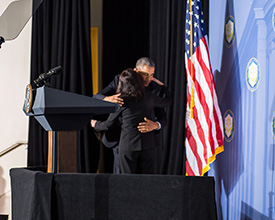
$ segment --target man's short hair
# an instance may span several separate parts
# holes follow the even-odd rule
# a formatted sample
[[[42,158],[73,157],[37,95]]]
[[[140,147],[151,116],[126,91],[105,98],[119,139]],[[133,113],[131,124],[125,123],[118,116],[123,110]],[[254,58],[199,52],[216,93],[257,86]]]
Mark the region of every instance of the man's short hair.
[[[136,63],[136,68],[139,69],[143,68],[144,65],[146,65],[150,67],[155,67],[155,64],[150,58],[144,57],[140,58]]]

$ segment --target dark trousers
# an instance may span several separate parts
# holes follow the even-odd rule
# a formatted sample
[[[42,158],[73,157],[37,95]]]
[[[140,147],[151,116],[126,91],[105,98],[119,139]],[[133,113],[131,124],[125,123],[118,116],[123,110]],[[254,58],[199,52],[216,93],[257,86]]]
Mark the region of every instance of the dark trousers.
[[[113,172],[114,174],[118,174],[120,173],[119,170],[119,146],[117,146],[113,148],[114,163],[113,164]]]
[[[155,148],[151,149],[138,151],[124,151],[120,149],[119,150],[119,161],[120,173],[125,174],[152,174],[154,173],[155,155]]]

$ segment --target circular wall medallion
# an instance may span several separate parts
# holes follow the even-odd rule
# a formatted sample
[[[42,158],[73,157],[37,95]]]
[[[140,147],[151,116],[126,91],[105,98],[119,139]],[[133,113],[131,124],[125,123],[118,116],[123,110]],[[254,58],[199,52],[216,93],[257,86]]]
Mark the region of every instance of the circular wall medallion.
[[[30,113],[32,109],[33,99],[32,88],[31,84],[28,84],[26,87],[25,96],[25,100],[24,105],[26,113]]]
[[[223,118],[224,122],[224,136],[226,141],[229,142],[233,139],[235,131],[235,120],[233,112],[231,110],[227,110],[225,113]]]
[[[235,21],[233,17],[232,16],[228,16],[226,19],[224,27],[224,38],[225,44],[227,47],[231,47],[233,45],[235,38]]]
[[[255,58],[251,58],[248,63],[246,69],[246,83],[249,90],[253,92],[258,88],[260,77],[260,68],[258,60]]]

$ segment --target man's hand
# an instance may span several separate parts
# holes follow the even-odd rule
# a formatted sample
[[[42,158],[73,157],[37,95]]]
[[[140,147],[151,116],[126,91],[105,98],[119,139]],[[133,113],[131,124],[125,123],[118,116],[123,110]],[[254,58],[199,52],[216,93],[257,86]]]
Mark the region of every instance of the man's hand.
[[[94,128],[97,121],[97,120],[92,119],[90,123],[91,123],[91,127],[93,127]]]
[[[116,94],[111,96],[107,96],[102,100],[106,101],[118,104],[121,106],[124,104],[123,99],[118,96],[122,95],[119,93],[120,94]]]
[[[164,85],[162,82],[154,77],[153,76],[152,81],[153,81],[162,86],[163,85]]]
[[[138,128],[138,129],[141,133],[145,133],[150,132],[156,129],[158,129],[159,126],[158,123],[150,120],[145,117],[145,119],[144,117],[145,122],[140,122],[137,128]]]

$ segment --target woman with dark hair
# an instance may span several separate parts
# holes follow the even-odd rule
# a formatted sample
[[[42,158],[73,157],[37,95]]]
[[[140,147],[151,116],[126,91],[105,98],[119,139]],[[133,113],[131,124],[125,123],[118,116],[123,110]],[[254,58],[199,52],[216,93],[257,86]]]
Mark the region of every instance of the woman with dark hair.
[[[92,125],[96,131],[108,130],[117,124],[117,120],[121,120],[121,132],[119,144],[119,155],[120,173],[135,173],[152,174],[154,170],[155,148],[155,136],[153,132],[143,133],[139,132],[137,127],[138,127],[139,122],[146,118],[154,118],[154,107],[164,107],[171,104],[170,94],[165,87],[163,89],[165,94],[163,98],[155,95],[145,88],[143,80],[141,76],[131,69],[126,69],[120,74],[117,92],[124,101],[124,103],[116,112],[111,114],[106,121],[98,121],[92,120]]]
[[[138,101],[142,98],[143,98],[145,92],[145,88],[143,82],[143,80],[136,72],[129,68],[125,70],[120,74],[118,86],[116,93],[119,94],[120,94],[120,98],[125,99],[131,100]]]

